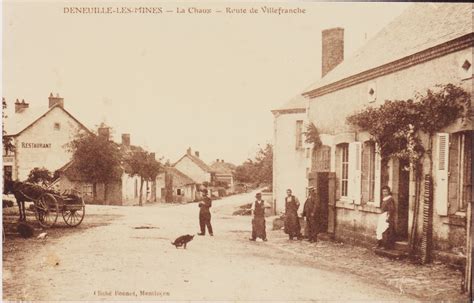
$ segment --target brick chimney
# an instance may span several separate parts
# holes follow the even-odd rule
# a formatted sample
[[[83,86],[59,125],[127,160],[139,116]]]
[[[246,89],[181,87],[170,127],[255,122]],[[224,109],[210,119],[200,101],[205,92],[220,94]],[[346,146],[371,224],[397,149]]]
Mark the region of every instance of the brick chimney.
[[[192,149],[189,147],[187,150],[187,155],[192,155]]]
[[[155,152],[153,152],[149,153],[149,155],[150,159],[155,160],[156,160],[156,157]]]
[[[99,127],[98,129],[98,133],[99,137],[103,138],[107,140],[111,139],[110,138],[110,128],[108,127]]]
[[[60,107],[64,107],[64,98],[61,98],[58,93],[55,98],[51,92],[49,98],[49,108],[54,107],[52,106],[59,105]]]
[[[200,151],[195,151],[195,156],[199,158],[199,154],[200,156],[199,152]]]
[[[123,134],[122,135],[122,145],[128,147],[129,147],[131,142],[130,139],[130,134],[125,133]]]
[[[335,28],[327,29],[322,31],[322,71],[321,75],[323,77],[332,70],[339,64],[343,61],[344,57],[344,29],[339,27]]]
[[[15,106],[15,113],[20,113],[22,112],[29,107],[29,103],[26,103],[24,100],[24,98],[20,103],[18,99],[16,99]]]

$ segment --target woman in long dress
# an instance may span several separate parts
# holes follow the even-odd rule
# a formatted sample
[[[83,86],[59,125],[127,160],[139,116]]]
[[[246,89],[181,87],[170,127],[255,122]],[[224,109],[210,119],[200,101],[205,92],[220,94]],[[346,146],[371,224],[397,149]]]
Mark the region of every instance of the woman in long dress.
[[[382,189],[382,193],[383,199],[381,207],[382,212],[386,213],[386,222],[388,223],[388,227],[382,234],[382,238],[379,242],[379,246],[383,246],[387,249],[392,249],[396,240],[395,213],[396,211],[395,202],[392,196],[390,187],[385,185]]]

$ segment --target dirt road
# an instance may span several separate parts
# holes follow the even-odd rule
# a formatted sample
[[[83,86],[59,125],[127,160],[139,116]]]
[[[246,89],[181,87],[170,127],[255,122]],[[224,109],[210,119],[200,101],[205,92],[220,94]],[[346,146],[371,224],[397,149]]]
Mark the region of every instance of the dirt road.
[[[21,262],[22,267],[4,267],[4,300],[128,300],[264,300],[387,300],[414,299],[402,295],[396,289],[370,282],[370,276],[365,279],[352,275],[320,268],[310,258],[277,248],[269,235],[269,242],[248,242],[251,228],[249,217],[230,216],[235,206],[253,201],[253,193],[234,196],[214,202],[212,218],[215,236],[196,236],[186,249],[177,249],[169,243],[179,235],[198,232],[198,208],[196,204],[174,206],[162,205],[143,207],[122,207],[88,206],[85,221],[87,225],[88,215],[115,215],[109,225],[99,226],[58,238],[50,238],[42,245],[36,246],[35,251],[28,251],[8,258],[6,262]],[[269,231],[271,222],[266,223]]]

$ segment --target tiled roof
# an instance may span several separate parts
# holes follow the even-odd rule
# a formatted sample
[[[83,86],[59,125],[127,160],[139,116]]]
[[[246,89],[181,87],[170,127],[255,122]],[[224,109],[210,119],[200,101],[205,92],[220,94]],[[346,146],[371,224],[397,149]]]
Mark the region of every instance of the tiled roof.
[[[307,92],[317,89],[348,77],[389,63],[435,46],[472,33],[473,29],[472,10],[474,5],[466,3],[415,3],[408,7],[401,15],[396,18],[371,39],[351,57],[345,60],[328,74],[309,88]]]
[[[178,163],[184,158],[187,157],[204,171],[209,172],[207,173],[212,173],[213,171],[206,163],[199,158],[191,154],[187,153],[182,157],[174,164],[173,163],[173,168]]]
[[[227,174],[231,175],[232,174],[234,169],[235,169],[235,165],[225,162],[218,161],[220,162],[214,161],[210,166],[212,170],[216,173],[221,174]]]
[[[174,167],[166,167],[165,169],[167,173],[170,173],[173,177],[173,185],[176,186],[181,186],[193,184],[196,184],[196,182],[191,178],[180,171]]]
[[[274,110],[275,111],[281,111],[295,109],[305,110],[307,101],[301,94],[299,94],[286,103],[280,107]]]
[[[24,109],[22,112],[16,113],[8,113],[7,117],[4,122],[6,134],[14,136],[19,134],[52,111],[53,109],[58,108],[62,110],[80,125],[85,130],[89,131],[89,129],[80,122],[72,115],[66,110],[62,106],[56,105],[50,108],[44,107],[33,107]]]

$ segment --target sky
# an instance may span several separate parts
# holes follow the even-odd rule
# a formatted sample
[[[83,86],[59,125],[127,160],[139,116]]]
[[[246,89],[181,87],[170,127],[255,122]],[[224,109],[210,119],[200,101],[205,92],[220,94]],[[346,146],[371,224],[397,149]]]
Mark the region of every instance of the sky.
[[[3,2],[2,31],[2,93],[11,109],[16,98],[30,103],[30,107],[46,106],[51,92],[64,98],[65,108],[87,126],[93,129],[103,122],[112,128],[115,140],[119,142],[122,133],[130,133],[132,144],[141,146],[172,162],[178,160],[189,147],[200,152],[201,158],[207,162],[219,159],[238,164],[254,156],[259,146],[273,141],[273,116],[270,111],[282,105],[321,77],[321,30],[342,26],[345,30],[345,59],[403,11],[410,3],[234,2],[175,2],[107,1],[85,2],[7,0]],[[119,8],[160,7],[174,12],[158,14],[77,14],[65,13],[65,9],[94,6]],[[306,14],[279,15],[267,14],[226,14],[226,8],[259,8],[263,6],[297,8],[306,9]],[[212,9],[212,14],[177,14],[176,10],[192,8]]]

